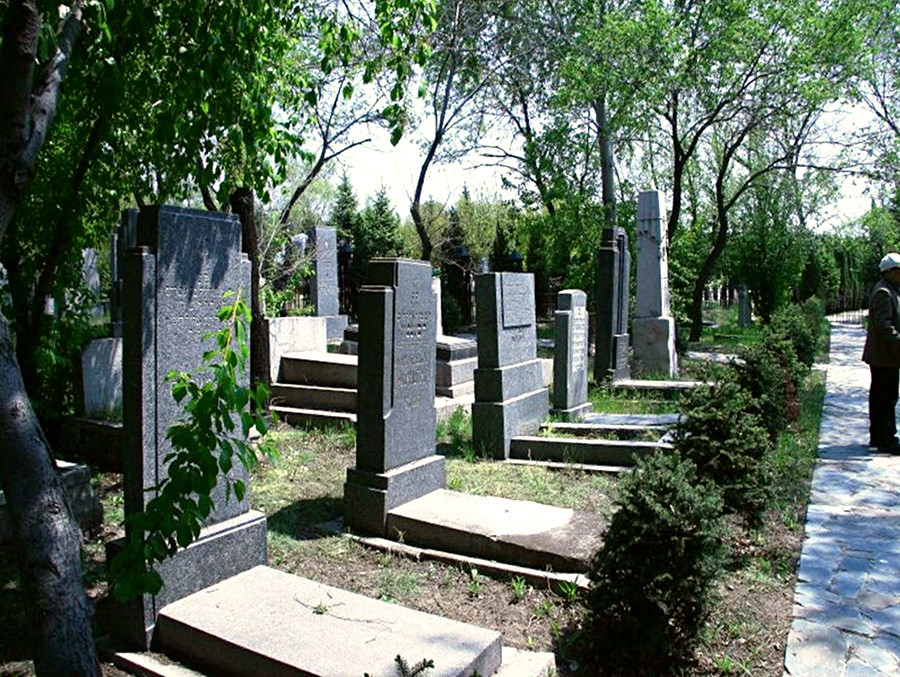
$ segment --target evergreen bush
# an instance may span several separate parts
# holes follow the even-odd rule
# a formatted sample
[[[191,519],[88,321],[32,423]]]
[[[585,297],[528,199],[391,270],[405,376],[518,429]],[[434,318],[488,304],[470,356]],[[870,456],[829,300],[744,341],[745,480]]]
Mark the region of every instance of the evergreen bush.
[[[768,461],[772,440],[758,413],[758,405],[733,375],[722,373],[717,381],[707,388],[697,388],[687,395],[682,420],[675,429],[674,446],[681,457],[694,463],[700,476],[718,486],[722,490],[724,507],[727,512],[741,515],[750,523],[756,523],[765,509],[769,494]],[[773,370],[760,371],[764,376],[778,378],[778,367]],[[771,400],[766,400],[766,406],[771,405]]]
[[[689,659],[713,598],[715,581],[722,570],[724,554],[721,518],[722,498],[717,488],[697,475],[694,464],[675,455],[661,453],[639,461],[635,470],[621,479],[614,513],[601,548],[592,559],[589,575],[593,582],[587,596],[588,615],[578,644],[589,674],[621,675],[659,675]]]
[[[802,307],[796,304],[789,304],[779,309],[773,314],[767,333],[776,340],[783,338],[790,342],[800,363],[809,368],[813,364],[818,344],[819,334],[818,328]]]

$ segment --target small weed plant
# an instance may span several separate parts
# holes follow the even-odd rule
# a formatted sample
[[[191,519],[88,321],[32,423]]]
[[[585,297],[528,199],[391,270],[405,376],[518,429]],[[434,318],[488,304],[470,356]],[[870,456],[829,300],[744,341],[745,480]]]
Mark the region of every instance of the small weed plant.
[[[592,669],[590,674],[614,675],[625,674],[661,675],[690,657],[713,599],[714,583],[722,570],[724,559],[721,516],[722,501],[719,489],[699,476],[693,463],[670,454],[656,454],[638,462],[636,469],[621,480],[616,511],[606,532],[604,545],[593,558],[589,573],[593,582],[587,596],[588,615],[579,644],[584,664]]]
[[[513,601],[517,603],[525,599],[527,588],[526,580],[520,576],[513,576],[510,582],[511,587],[513,591],[514,599]]]

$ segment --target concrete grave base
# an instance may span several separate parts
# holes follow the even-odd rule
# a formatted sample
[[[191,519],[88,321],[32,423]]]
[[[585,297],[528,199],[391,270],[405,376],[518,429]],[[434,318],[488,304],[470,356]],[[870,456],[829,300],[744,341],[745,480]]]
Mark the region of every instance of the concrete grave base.
[[[632,342],[634,357],[634,370],[636,374],[664,374],[671,378],[678,374],[677,354],[675,348],[675,326],[673,317],[653,318],[635,318],[632,323]]]
[[[439,490],[391,510],[387,518],[388,536],[412,544],[541,569],[551,568],[555,571],[581,572],[586,570],[591,557],[602,544],[601,536],[607,527],[606,519],[595,513],[580,512],[527,501],[520,501],[488,496],[477,496],[446,490]]]
[[[566,409],[551,409],[551,413],[560,416],[564,416],[569,421],[575,421],[583,419],[585,415],[589,414],[592,410],[592,404],[588,402]]]
[[[443,456],[431,455],[383,473],[375,473],[348,467],[344,491],[345,512],[347,525],[361,532],[380,535],[385,535],[388,512],[398,506],[446,486],[445,460]]]
[[[113,632],[121,639],[144,650],[149,649],[153,641],[158,611],[165,606],[254,567],[267,562],[266,517],[260,512],[251,510],[245,513],[203,529],[198,540],[156,566],[165,584],[156,596],[144,595],[140,601],[127,604],[115,603]],[[107,562],[111,561],[113,556],[124,546],[124,538],[107,544]]]
[[[655,450],[669,450],[673,447],[667,443],[614,440],[517,436],[512,439],[509,457],[515,459],[568,462],[575,463],[591,463],[605,465],[628,466],[634,465],[638,457],[651,455]]]
[[[333,343],[338,344],[343,340],[344,332],[348,325],[349,320],[347,315],[331,315],[327,316],[321,316],[320,319],[324,319],[326,323],[326,331],[328,343]]]
[[[395,656],[400,655],[411,663],[429,657],[436,667],[427,673],[433,677],[468,677],[476,671],[483,676],[493,675],[501,665],[501,633],[390,604],[261,566],[162,608],[158,624],[159,641],[165,650],[216,674],[229,675],[328,677],[359,677],[365,673],[379,676],[396,674]]]
[[[121,473],[123,469],[123,427],[121,421],[110,421],[70,416],[64,416],[61,422],[60,449],[68,457],[75,458],[85,462],[93,469]]]
[[[480,449],[499,459],[508,458],[510,440],[515,435],[532,433],[536,431],[549,411],[549,395],[545,387],[502,402],[474,402],[472,406],[473,428],[473,443],[476,449]]]

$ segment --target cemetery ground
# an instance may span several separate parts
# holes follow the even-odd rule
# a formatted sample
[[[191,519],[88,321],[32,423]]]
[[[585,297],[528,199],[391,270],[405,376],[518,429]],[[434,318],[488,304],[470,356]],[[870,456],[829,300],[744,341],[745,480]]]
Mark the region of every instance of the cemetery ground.
[[[271,432],[282,456],[276,465],[264,464],[255,470],[252,480],[252,506],[267,514],[270,566],[351,591],[503,632],[504,643],[517,648],[556,652],[559,674],[577,674],[570,652],[571,639],[585,615],[578,588],[489,576],[476,568],[410,557],[369,547],[343,534],[326,531],[322,526],[341,517],[346,469],[354,464],[355,429],[301,430],[279,425]],[[696,662],[684,675],[746,675],[780,677],[790,622],[796,565],[801,545],[809,481],[815,455],[824,388],[824,375],[813,370],[802,393],[801,416],[780,439],[777,454],[778,485],[762,527],[748,533],[737,520],[729,524],[730,565],[718,588],[719,598],[704,629]],[[480,457],[471,446],[471,418],[459,414],[438,427],[438,451],[446,456],[448,488],[463,492],[520,499],[609,514],[615,500],[617,476],[612,474],[513,466]],[[13,551],[0,546],[0,675],[30,675],[25,658],[29,653]],[[108,593],[102,544],[122,533],[123,504],[121,475],[96,472],[94,480],[104,503],[105,521],[101,531],[90,538],[84,551],[85,581],[91,600],[100,600]],[[615,413],[670,413],[678,410],[677,398],[657,399],[645,393],[619,394],[608,388],[592,388],[594,410]],[[124,675],[109,662],[108,647],[101,638],[105,675]],[[110,620],[97,613],[97,636],[103,638]]]

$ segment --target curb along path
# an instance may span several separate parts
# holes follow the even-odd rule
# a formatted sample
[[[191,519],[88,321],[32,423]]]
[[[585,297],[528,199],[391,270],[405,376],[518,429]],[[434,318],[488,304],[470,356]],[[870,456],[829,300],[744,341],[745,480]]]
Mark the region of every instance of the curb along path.
[[[867,402],[870,371],[860,359],[866,332],[858,325],[832,323],[830,358],[817,461],[813,475],[805,535],[794,596],[793,619],[785,654],[785,674],[794,677],[851,677],[900,675],[900,457],[870,451],[867,446],[868,436]]]

